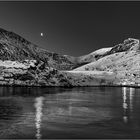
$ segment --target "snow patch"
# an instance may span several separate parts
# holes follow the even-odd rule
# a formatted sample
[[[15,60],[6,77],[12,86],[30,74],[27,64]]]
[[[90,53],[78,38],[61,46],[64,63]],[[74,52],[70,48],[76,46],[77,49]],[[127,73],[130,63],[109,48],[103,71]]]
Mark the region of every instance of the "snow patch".
[[[103,48],[95,51],[91,53],[90,54],[90,55],[95,54],[102,55],[107,52],[111,50],[113,48],[111,47],[109,48]]]

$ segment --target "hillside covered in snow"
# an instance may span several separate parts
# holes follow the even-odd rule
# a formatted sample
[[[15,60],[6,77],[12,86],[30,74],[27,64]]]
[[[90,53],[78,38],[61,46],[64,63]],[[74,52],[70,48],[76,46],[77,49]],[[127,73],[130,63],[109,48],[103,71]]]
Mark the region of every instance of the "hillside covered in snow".
[[[89,74],[95,72],[101,72],[112,73],[116,76],[115,77],[113,81],[117,81],[116,80],[118,81],[112,84],[115,85],[122,85],[124,84],[129,85],[133,85],[137,86],[140,85],[140,51],[139,40],[138,40],[130,38],[126,40],[121,44],[117,45],[114,47],[103,56],[101,56],[98,60],[85,65],[77,68],[73,70],[73,74],[74,72],[77,73],[87,73],[87,70]]]

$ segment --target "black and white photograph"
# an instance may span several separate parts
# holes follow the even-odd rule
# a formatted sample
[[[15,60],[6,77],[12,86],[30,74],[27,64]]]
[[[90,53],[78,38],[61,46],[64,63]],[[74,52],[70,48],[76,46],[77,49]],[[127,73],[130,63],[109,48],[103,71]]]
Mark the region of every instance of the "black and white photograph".
[[[8,0],[4,1],[0,1],[0,139],[92,139],[140,139],[140,1],[80,1],[60,0],[52,1],[45,1],[33,0],[29,1],[23,0],[19,1]]]

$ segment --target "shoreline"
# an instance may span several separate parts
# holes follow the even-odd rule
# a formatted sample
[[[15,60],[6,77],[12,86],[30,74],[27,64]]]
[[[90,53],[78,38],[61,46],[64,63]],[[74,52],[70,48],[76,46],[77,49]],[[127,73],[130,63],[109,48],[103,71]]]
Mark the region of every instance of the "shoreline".
[[[32,86],[28,85],[0,85],[0,87],[21,87],[34,88],[34,87],[37,88],[35,87],[40,88],[75,88],[90,87],[125,87],[136,88],[140,88],[140,86],[130,85],[91,85],[93,86],[89,85],[81,86],[80,85],[74,86],[45,86],[37,85],[39,86],[35,85],[30,85]]]

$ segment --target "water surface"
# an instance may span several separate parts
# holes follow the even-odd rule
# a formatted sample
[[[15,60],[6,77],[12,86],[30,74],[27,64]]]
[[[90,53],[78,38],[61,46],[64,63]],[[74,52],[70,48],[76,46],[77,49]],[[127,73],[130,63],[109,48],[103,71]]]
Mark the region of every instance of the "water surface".
[[[94,87],[72,88],[38,88],[14,87],[16,88],[8,87],[0,87],[0,139],[4,138],[8,139],[11,138],[26,138],[30,139],[53,138],[91,138],[140,138],[140,89],[121,87]]]

